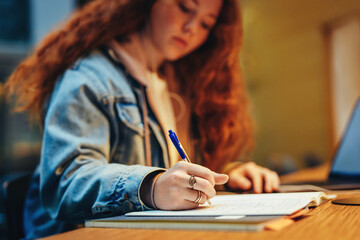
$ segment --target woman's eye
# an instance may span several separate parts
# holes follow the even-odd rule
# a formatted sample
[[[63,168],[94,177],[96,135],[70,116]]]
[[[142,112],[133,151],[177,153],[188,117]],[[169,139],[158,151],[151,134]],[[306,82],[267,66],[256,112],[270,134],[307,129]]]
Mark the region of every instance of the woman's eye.
[[[179,3],[179,6],[180,10],[184,12],[185,13],[191,12],[190,11],[190,9],[183,4],[181,3]]]
[[[203,28],[208,30],[211,29],[211,26],[205,23],[203,23],[201,24]]]

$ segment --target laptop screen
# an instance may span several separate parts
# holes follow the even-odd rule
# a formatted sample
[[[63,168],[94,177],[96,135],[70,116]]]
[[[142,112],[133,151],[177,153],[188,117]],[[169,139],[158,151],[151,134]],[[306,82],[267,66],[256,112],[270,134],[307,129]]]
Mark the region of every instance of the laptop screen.
[[[330,175],[339,175],[351,177],[360,177],[360,99],[358,99],[357,103],[353,111],[352,115],[342,139],[339,145],[333,162],[331,171]]]

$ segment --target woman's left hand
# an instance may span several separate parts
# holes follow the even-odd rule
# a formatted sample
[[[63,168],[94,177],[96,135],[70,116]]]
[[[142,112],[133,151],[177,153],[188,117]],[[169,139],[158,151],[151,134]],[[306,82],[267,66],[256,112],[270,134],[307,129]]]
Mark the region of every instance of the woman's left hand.
[[[268,193],[280,190],[279,189],[280,181],[279,177],[277,173],[266,168],[260,166],[252,162],[247,162],[233,169],[229,173],[229,180],[226,185],[233,190],[242,190],[246,191],[251,190],[255,193],[262,193],[263,191]]]

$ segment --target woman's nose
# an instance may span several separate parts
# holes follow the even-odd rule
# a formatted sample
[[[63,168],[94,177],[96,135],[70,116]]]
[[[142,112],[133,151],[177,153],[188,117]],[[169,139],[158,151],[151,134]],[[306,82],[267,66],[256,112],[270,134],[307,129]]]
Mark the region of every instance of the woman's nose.
[[[197,32],[198,23],[197,23],[196,19],[192,18],[188,20],[184,23],[183,28],[184,33],[192,35]]]

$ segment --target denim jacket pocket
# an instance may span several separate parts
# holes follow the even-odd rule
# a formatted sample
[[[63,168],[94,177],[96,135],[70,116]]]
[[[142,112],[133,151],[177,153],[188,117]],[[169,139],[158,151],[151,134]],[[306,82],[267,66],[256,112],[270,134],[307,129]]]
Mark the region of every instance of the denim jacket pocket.
[[[115,103],[116,107],[117,113],[121,122],[126,126],[137,133],[141,136],[144,136],[144,127],[142,119],[142,116],[139,107],[136,102],[129,100],[125,99],[122,99],[122,100]]]

